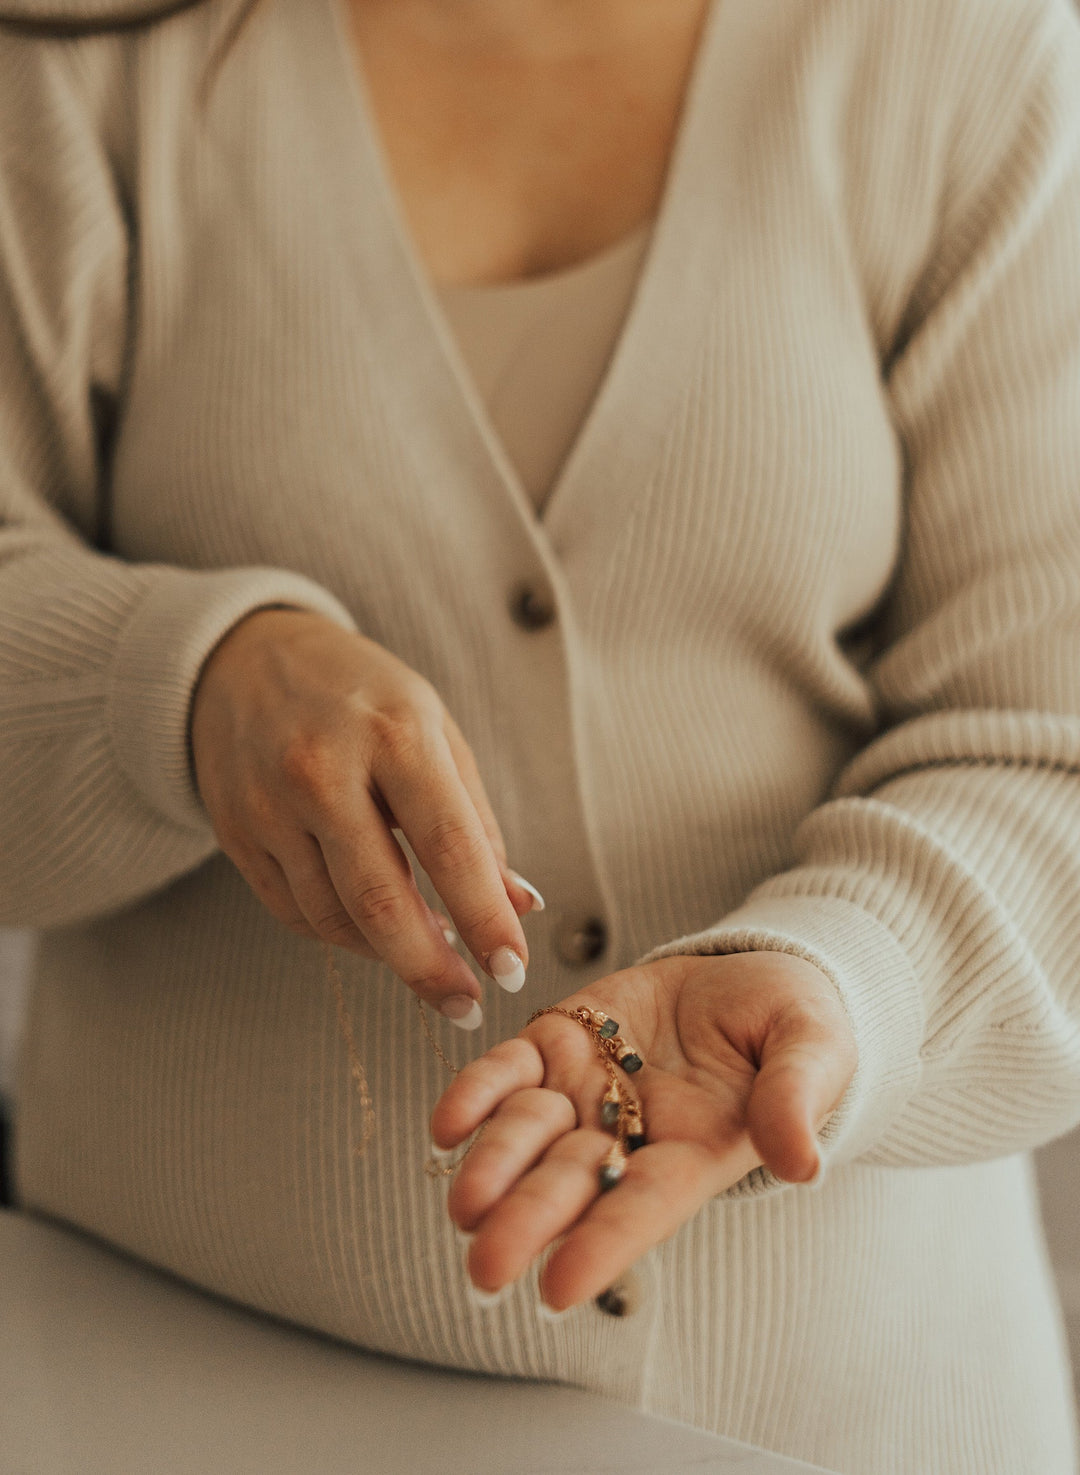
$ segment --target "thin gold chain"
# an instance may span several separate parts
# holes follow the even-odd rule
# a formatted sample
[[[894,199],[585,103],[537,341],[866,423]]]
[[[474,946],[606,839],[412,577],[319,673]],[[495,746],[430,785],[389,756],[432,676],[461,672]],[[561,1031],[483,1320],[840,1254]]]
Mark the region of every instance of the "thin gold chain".
[[[456,1075],[458,1070],[447,1057],[432,1031],[423,999],[417,996],[416,1001],[422,1028],[425,1035],[435,1055],[452,1075]]]
[[[356,1045],[354,1032],[345,997],[343,979],[335,961],[331,945],[323,942],[328,978],[335,1002],[339,1030],[344,1042],[350,1071],[361,1104],[362,1124],[360,1141],[352,1148],[355,1157],[361,1156],[374,1136],[375,1126],[375,1114],[367,1076]],[[417,996],[417,1005],[422,1029],[434,1054],[452,1076],[457,1074],[457,1069],[449,1059],[432,1031],[423,1000]],[[424,1171],[429,1177],[438,1178],[451,1175],[456,1170],[465,1154],[459,1158],[445,1163],[431,1157],[424,1163]]]
[[[357,1049],[351,1020],[345,998],[343,980],[336,964],[330,944],[324,942],[324,948],[328,977],[335,1001],[339,1029],[345,1043],[350,1072],[355,1083],[361,1106],[362,1122],[361,1141],[352,1148],[355,1156],[361,1156],[374,1135],[375,1125],[374,1109],[366,1074]]]

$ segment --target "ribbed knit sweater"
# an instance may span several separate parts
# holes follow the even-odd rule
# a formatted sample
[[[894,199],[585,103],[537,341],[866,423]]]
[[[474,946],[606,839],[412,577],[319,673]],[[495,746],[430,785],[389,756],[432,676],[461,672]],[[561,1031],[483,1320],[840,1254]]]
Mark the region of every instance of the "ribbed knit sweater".
[[[1,0],[0,80],[0,919],[44,929],[19,1089],[16,1186],[26,1208],[59,1216],[215,1292],[366,1346],[447,1365],[567,1381],[852,1475],[1074,1475],[1076,1444],[1064,1340],[1037,1210],[1030,1151],[1080,1121],[1080,25],[1064,0],[713,0],[646,263],[612,365],[539,517],[463,377],[396,204],[334,0],[263,0],[234,36],[235,0],[212,0],[114,31],[37,33],[27,20],[103,13],[108,0]],[[671,953],[780,948],[812,960],[834,981],[858,1037],[857,1075],[822,1133],[825,1175],[813,1189],[753,1171],[641,1263],[642,1307],[623,1321],[586,1307],[553,1324],[536,1318],[534,1278],[494,1311],[473,1306],[440,1188],[423,1175],[427,1114],[445,1082],[405,989],[382,965],[342,958],[378,1117],[374,1144],[352,1157],[358,1115],[317,949],[278,927],[220,852],[192,782],[185,741],[190,694],[207,652],[243,613],[275,601],[309,606],[380,641],[433,682],[471,744],[517,868],[548,898],[529,928],[531,976],[520,996],[490,991],[478,1036],[436,1027],[459,1062],[518,1029],[531,1011],[631,962]],[[590,917],[606,925],[606,951],[578,966],[565,940]],[[522,583],[554,605],[553,621],[527,630],[510,614]]]

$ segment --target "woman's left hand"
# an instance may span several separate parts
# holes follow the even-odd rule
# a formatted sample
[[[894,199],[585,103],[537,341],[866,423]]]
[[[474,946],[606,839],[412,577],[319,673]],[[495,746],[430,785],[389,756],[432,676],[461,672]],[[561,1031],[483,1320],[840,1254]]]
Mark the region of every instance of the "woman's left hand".
[[[598,1170],[614,1136],[600,1126],[600,1103],[609,1081],[589,1030],[558,1014],[547,1014],[462,1069],[436,1105],[431,1125],[436,1146],[451,1149],[487,1123],[451,1183],[448,1212],[459,1228],[474,1235],[468,1254],[468,1272],[478,1288],[491,1292],[517,1279],[536,1257],[561,1238],[542,1272],[541,1295],[558,1311],[598,1295],[651,1246],[667,1239],[707,1201],[763,1163],[782,1179],[804,1183],[818,1167],[817,1132],[838,1104],[856,1069],[857,1045],[835,987],[821,971],[803,959],[777,951],[670,957],[610,975],[560,1003],[560,1008],[598,1008],[619,1022],[619,1032],[646,1062],[633,1076],[619,1075],[641,1102],[647,1142],[628,1159],[624,1176],[614,1188],[600,1192]]]

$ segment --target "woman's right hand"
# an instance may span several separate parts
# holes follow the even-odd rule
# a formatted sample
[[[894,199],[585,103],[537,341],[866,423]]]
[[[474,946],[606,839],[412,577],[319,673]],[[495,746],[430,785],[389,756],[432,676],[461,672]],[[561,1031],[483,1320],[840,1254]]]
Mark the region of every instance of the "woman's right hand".
[[[480,986],[468,965],[443,936],[447,920],[427,907],[393,829],[399,827],[429,876],[461,938],[483,970],[513,992],[522,985],[529,954],[518,916],[534,907],[534,895],[508,867],[505,846],[469,746],[432,685],[377,642],[343,629],[321,615],[297,609],[262,609],[246,617],[224,637],[205,664],[192,702],[191,737],[196,782],[219,842],[263,904],[289,929],[386,962],[411,989],[464,1029],[480,1025]]]

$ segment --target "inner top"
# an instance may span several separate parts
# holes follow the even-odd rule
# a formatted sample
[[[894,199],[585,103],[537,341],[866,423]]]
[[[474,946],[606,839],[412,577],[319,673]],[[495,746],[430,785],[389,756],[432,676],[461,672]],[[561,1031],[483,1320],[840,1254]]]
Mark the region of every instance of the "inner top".
[[[570,267],[523,280],[495,284],[439,286],[435,289],[461,356],[486,409],[488,418],[539,514],[595,399],[627,314],[653,228],[649,220],[606,249]]]

